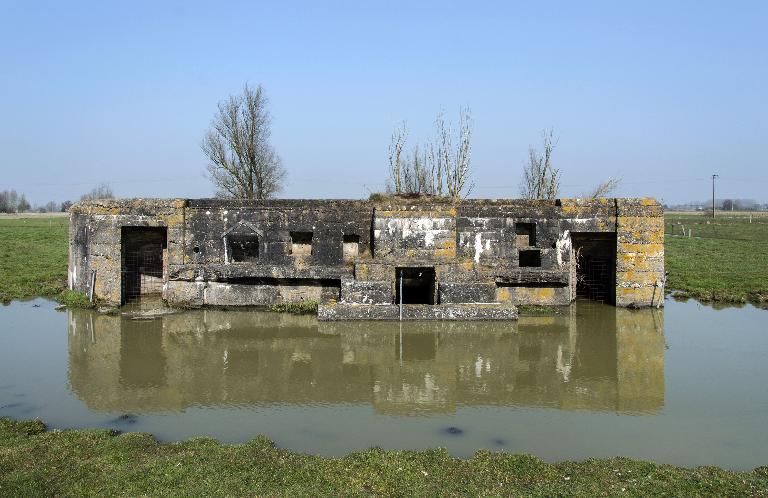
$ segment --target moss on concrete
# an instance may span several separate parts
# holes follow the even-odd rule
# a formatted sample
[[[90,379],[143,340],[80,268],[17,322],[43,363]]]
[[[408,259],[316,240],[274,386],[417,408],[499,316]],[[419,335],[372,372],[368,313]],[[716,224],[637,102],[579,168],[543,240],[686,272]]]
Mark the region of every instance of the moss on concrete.
[[[316,314],[318,309],[318,301],[300,301],[298,302],[288,302],[278,303],[267,306],[267,311],[283,313],[300,314]]]

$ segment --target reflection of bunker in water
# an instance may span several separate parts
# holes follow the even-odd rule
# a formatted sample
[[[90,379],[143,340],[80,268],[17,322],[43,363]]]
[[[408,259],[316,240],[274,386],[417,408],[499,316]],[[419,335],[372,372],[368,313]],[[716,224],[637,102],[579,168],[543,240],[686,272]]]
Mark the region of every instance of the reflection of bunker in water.
[[[467,322],[431,322],[402,324],[392,323],[319,323],[312,317],[211,310],[195,310],[148,320],[133,320],[119,316],[101,316],[85,311],[71,311],[69,323],[69,380],[74,392],[93,410],[135,413],[177,411],[193,406],[244,406],[286,404],[371,404],[378,413],[404,415],[450,412],[461,406],[521,406],[652,414],[664,406],[664,357],[663,310],[629,310],[581,302],[564,315],[520,318],[519,323]]]

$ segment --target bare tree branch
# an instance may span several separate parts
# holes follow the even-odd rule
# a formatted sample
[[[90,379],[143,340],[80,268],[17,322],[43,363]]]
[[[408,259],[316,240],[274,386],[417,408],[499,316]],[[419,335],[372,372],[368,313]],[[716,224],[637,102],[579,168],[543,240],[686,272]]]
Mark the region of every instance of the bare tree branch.
[[[81,195],[81,200],[108,199],[114,199],[114,194],[109,184],[105,183],[101,183],[85,194]]]
[[[593,189],[592,193],[584,197],[595,198],[606,197],[613,192],[619,187],[621,183],[621,179],[611,178],[603,182],[598,185]]]

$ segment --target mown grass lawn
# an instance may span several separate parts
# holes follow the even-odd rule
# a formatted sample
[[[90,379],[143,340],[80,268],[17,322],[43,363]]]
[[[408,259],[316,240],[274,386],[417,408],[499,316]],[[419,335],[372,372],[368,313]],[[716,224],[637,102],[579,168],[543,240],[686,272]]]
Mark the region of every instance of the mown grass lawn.
[[[748,472],[736,472],[710,467],[690,469],[622,458],[590,459],[583,462],[547,463],[533,456],[480,451],[471,459],[452,458],[444,449],[387,452],[375,449],[352,453],[342,458],[330,458],[307,455],[279,449],[267,439],[260,437],[241,445],[222,445],[211,439],[199,438],[180,443],[157,443],[150,435],[139,433],[115,434],[106,430],[46,431],[42,423],[34,421],[18,422],[0,418],[0,496],[405,496],[650,496],[765,496],[768,492],[768,466]]]
[[[719,213],[714,220],[705,214],[669,214],[665,215],[666,235],[665,239],[666,269],[669,273],[667,290],[675,290],[703,301],[720,302],[751,302],[762,305],[768,302],[768,215],[754,215],[744,214]]]
[[[16,299],[25,299],[40,296],[54,298],[59,297],[67,284],[68,244],[68,234],[69,220],[68,216],[50,217],[37,217],[23,218],[1,216],[0,221],[0,300],[5,302]]]

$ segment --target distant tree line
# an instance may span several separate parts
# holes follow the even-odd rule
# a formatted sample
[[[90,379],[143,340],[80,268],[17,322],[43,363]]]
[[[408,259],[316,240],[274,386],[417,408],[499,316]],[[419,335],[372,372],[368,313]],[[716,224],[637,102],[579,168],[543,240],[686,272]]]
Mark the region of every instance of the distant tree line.
[[[20,194],[15,190],[5,190],[0,193],[0,212],[5,213],[13,213],[26,212],[30,211],[31,207],[24,194]]]
[[[760,204],[756,201],[752,199],[724,199],[719,202],[719,208],[724,211],[755,211],[760,210]]]
[[[15,189],[0,191],[0,213],[23,213],[34,212],[43,213],[66,212],[73,205],[73,201],[67,200],[60,203],[54,201],[50,201],[45,204],[32,206],[23,193],[18,193]],[[101,183],[88,192],[82,195],[80,200],[106,199],[110,199],[114,198],[114,194],[110,186],[105,183]]]

